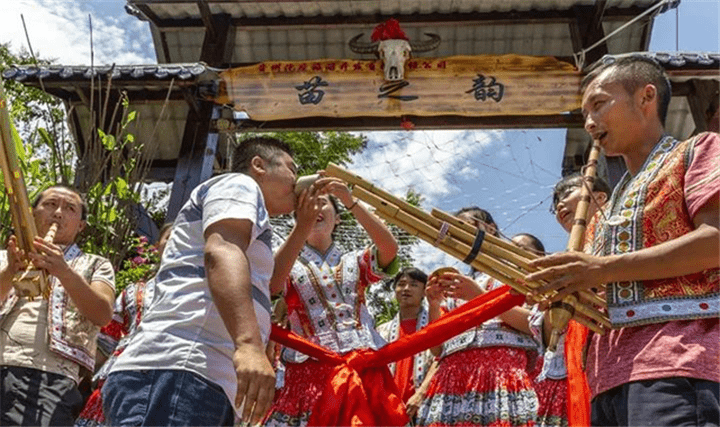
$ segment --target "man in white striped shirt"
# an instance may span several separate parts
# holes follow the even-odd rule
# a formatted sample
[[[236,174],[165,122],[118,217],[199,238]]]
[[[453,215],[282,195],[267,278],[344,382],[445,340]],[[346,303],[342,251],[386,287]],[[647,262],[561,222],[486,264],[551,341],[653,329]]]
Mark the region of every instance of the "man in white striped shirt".
[[[270,314],[269,283],[273,270],[269,216],[292,212],[295,206],[294,186],[297,168],[285,143],[273,138],[259,137],[242,141],[233,156],[234,172],[212,178],[195,188],[177,216],[161,262],[153,301],[147,310],[137,332],[115,364],[103,389],[104,410],[110,425],[232,425],[236,412],[245,421],[258,422],[270,405],[274,391],[274,373],[264,351],[270,333]]]

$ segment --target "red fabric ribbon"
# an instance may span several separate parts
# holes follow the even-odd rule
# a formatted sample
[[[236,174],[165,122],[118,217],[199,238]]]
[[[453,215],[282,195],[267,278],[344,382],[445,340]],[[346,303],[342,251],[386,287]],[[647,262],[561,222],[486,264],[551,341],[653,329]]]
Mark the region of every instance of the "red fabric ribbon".
[[[565,354],[567,370],[568,394],[567,406],[568,422],[569,426],[580,426],[584,427],[590,425],[590,392],[586,375],[583,368],[583,354],[588,333],[588,329],[584,326],[572,320],[568,323],[568,329],[565,338]]]
[[[271,339],[325,363],[335,365],[321,397],[312,412],[308,425],[338,425],[355,426],[374,425],[397,426],[407,424],[408,420],[402,399],[386,365],[438,345],[458,334],[478,325],[524,302],[525,297],[511,292],[509,286],[503,286],[470,301],[417,332],[406,336],[376,351],[369,349],[356,351],[340,356],[287,330],[273,326]]]

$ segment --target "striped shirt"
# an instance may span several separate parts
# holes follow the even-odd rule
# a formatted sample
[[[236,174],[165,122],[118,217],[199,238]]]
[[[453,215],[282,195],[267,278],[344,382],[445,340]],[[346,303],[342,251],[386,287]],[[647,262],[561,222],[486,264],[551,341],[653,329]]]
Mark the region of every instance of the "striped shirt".
[[[270,311],[269,284],[274,264],[271,246],[271,229],[268,215],[260,188],[252,178],[246,175],[233,173],[212,178],[195,188],[177,216],[158,271],[154,296],[135,335],[114,365],[111,372],[131,370],[162,369],[174,369],[191,371],[222,387],[231,403],[236,399],[237,379],[232,359],[234,345],[214,303],[206,278],[204,263],[205,230],[212,224],[225,219],[249,219],[253,224],[251,238],[246,253],[250,265],[253,303],[263,342],[267,343],[270,330]]]

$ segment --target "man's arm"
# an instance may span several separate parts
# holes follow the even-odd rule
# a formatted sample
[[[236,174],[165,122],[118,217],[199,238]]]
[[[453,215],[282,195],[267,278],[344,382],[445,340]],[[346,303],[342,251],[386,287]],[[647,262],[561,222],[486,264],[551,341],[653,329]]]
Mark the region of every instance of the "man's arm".
[[[720,222],[717,196],[710,199],[695,215],[693,219],[696,229],[680,237],[649,248],[645,248],[631,253],[601,257],[593,256],[579,252],[559,253],[535,260],[531,264],[542,269],[525,277],[527,281],[548,280],[549,284],[537,292],[541,294],[553,290],[560,291],[551,301],[559,300],[564,296],[582,289],[586,289],[607,283],[637,280],[653,280],[681,276],[720,267]]]
[[[265,354],[252,298],[252,289],[250,267],[246,254],[252,232],[252,221],[244,219],[226,219],[214,223],[206,228],[204,256],[208,285],[218,311],[233,341],[235,348],[233,360],[237,376],[238,388],[235,403],[237,407],[244,405],[242,417],[244,421],[250,421],[254,424],[259,422],[269,408],[274,395],[275,375],[271,365]]]
[[[44,241],[42,237],[37,236],[33,243],[38,252],[28,254],[35,267],[46,269],[49,274],[58,278],[80,313],[97,326],[104,326],[112,319],[115,296],[112,287],[101,281],[93,281],[88,283],[83,276],[71,268],[65,260],[62,248],[52,243]]]
[[[441,305],[445,298],[444,293],[438,280],[438,275],[432,275],[428,280],[426,285],[425,292],[426,298],[428,302],[428,307],[429,325],[440,318],[442,314],[441,309]],[[442,352],[442,344],[439,345],[431,348],[430,349],[431,354],[436,357],[440,356]]]
[[[425,396],[429,387],[430,382],[436,371],[438,366],[438,361],[434,360],[430,366],[423,381],[420,386],[415,392],[409,399],[406,405],[407,415],[412,419],[417,413],[419,407],[425,399]]]
[[[274,257],[275,263],[272,277],[270,283],[270,288],[271,294],[276,295],[284,291],[286,281],[292,269],[293,265],[301,251],[320,212],[320,208],[318,204],[318,191],[314,185],[304,191],[298,199],[298,206],[295,211],[296,217],[295,225],[290,234],[277,251]]]

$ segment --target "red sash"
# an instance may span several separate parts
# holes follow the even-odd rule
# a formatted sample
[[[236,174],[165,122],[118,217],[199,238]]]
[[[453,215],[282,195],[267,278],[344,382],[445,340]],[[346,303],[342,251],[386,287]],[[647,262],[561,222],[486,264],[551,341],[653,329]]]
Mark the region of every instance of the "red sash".
[[[342,356],[304,339],[290,331],[274,326],[271,335],[272,340],[308,355],[318,360],[335,366],[322,394],[311,414],[308,425],[312,426],[329,425],[361,426],[370,425],[401,426],[407,424],[408,420],[403,403],[393,379],[387,367],[388,363],[394,362],[441,344],[448,339],[501,314],[513,307],[523,304],[525,297],[511,292],[509,286],[503,286],[470,301],[417,332],[406,336],[377,350],[366,349],[354,351]]]

